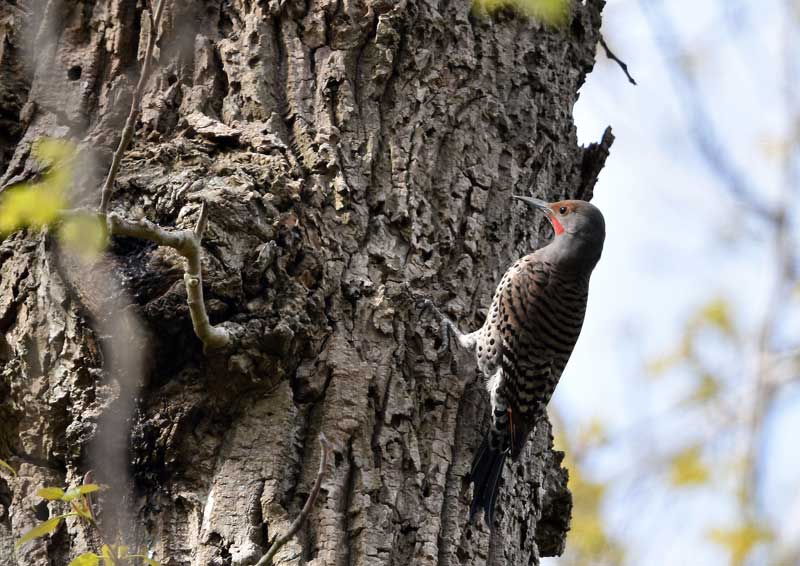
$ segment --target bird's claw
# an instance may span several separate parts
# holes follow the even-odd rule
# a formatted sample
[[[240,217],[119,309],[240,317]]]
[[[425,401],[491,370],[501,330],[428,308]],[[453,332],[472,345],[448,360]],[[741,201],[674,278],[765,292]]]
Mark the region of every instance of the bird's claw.
[[[450,334],[450,321],[442,313],[431,299],[427,298],[417,298],[416,303],[417,307],[421,312],[430,311],[436,316],[441,326],[441,344],[436,353],[441,356],[449,350]]]
[[[434,306],[433,302],[427,298],[418,298],[416,301],[416,305],[419,310],[424,311],[433,308]]]

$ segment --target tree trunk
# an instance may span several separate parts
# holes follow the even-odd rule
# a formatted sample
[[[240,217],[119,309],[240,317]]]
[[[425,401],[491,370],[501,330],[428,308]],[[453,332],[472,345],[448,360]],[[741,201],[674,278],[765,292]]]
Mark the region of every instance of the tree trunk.
[[[64,509],[33,495],[43,485],[77,485],[88,470],[110,487],[96,503],[108,541],[121,535],[130,546],[152,548],[156,558],[172,565],[252,565],[297,516],[314,480],[321,453],[315,436],[322,430],[335,448],[320,494],[305,526],[278,554],[276,563],[321,565],[528,564],[563,551],[572,502],[560,453],[553,451],[550,426],[544,420],[518,462],[506,465],[494,530],[468,522],[470,460],[488,423],[488,398],[472,358],[455,347],[440,355],[438,325],[415,305],[415,297],[431,297],[466,330],[480,326],[496,284],[510,262],[544,242],[541,218],[509,199],[512,193],[589,199],[612,140],[609,132],[600,144],[579,148],[571,115],[578,89],[593,65],[603,0],[572,1],[570,23],[560,32],[505,10],[491,18],[472,16],[468,1],[313,0],[307,1],[168,0],[134,142],[123,163],[110,209],[177,228],[192,228],[201,201],[207,203],[210,223],[203,242],[206,303],[213,322],[235,324],[240,334],[233,351],[204,353],[190,325],[180,257],[172,250],[128,238],[114,238],[106,260],[90,271],[62,249],[53,231],[20,231],[0,243],[0,454],[20,475],[0,474],[0,565],[62,565],[99,542],[88,529],[70,519],[53,535],[13,550],[20,533]],[[34,141],[46,136],[74,140],[79,148],[75,203],[97,206],[100,186],[128,110],[150,24],[143,0],[13,0],[0,6],[0,188],[34,177],[39,167],[31,153]]]

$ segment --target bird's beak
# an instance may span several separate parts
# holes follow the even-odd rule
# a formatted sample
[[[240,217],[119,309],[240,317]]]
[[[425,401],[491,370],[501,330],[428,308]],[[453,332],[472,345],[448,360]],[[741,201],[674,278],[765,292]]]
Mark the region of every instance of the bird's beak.
[[[564,233],[564,227],[558,219],[556,215],[547,202],[538,198],[522,196],[512,195],[512,197],[543,211],[553,227],[555,237]]]
[[[512,195],[512,198],[515,198],[543,211],[549,216],[553,214],[552,210],[549,208],[549,204],[545,201],[537,198],[524,196]]]

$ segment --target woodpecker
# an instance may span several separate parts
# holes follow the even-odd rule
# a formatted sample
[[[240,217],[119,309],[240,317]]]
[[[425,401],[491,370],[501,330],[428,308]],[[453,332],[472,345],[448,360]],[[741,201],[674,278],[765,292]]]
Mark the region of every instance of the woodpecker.
[[[544,412],[580,334],[586,309],[590,276],[601,255],[605,236],[604,217],[595,206],[585,201],[571,200],[549,203],[536,198],[512,195],[516,199],[544,212],[552,226],[555,235],[549,244],[520,259],[507,270],[496,289],[488,316],[480,330],[464,334],[427,299],[422,305],[432,309],[442,323],[443,349],[447,348],[451,332],[462,347],[474,351],[479,369],[485,377],[491,405],[491,426],[473,460],[470,477],[474,486],[470,520],[481,507],[484,511],[484,520],[491,529],[498,485],[507,455],[517,459],[529,435]]]

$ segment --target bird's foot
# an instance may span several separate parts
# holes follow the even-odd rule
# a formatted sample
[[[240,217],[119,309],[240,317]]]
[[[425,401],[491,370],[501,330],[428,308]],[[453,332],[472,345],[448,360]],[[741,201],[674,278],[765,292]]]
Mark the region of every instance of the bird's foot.
[[[441,327],[441,345],[437,350],[437,354],[441,355],[448,351],[449,347],[451,331],[457,331],[454,326],[452,321],[442,313],[431,299],[425,298],[419,298],[417,301],[417,307],[423,312],[430,310],[439,320]]]

